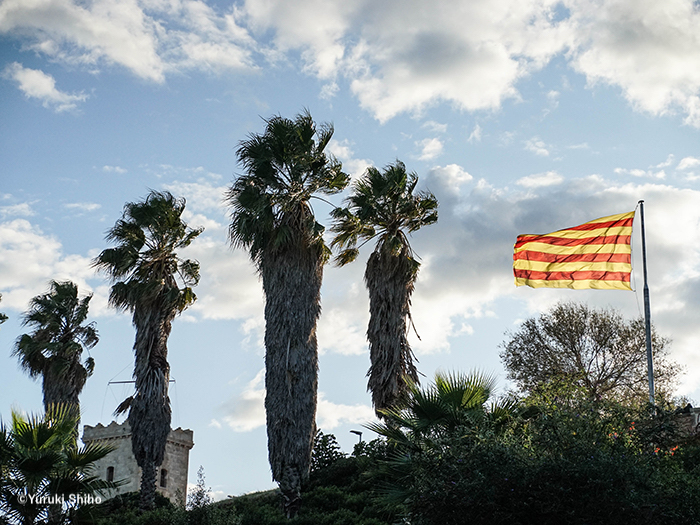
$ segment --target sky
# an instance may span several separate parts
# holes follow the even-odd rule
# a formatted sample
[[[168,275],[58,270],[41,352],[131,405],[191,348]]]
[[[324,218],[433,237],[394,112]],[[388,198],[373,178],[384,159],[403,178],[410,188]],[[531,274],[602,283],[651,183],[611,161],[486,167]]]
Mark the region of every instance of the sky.
[[[700,404],[700,3],[688,0],[473,0],[469,1],[363,0],[0,0],[0,308],[10,319],[0,327],[0,417],[7,422],[12,410],[42,411],[41,384],[22,374],[10,352],[23,329],[21,316],[33,296],[47,291],[50,279],[75,281],[82,294],[93,293],[89,314],[101,337],[91,352],[97,365],[80,398],[84,425],[108,424],[118,403],[131,394],[131,385],[109,383],[132,379],[134,332],[129,315],[108,308],[109,283],[92,269],[91,260],[106,247],[105,233],[120,217],[125,203],[143,199],[150,190],[168,191],[187,200],[185,221],[206,230],[181,256],[199,260],[202,274],[196,303],[174,321],[169,343],[173,426],[194,429],[189,478],[192,484],[201,466],[217,498],[274,487],[267,460],[263,402],[263,299],[260,281],[246,253],[227,244],[229,213],[223,194],[241,170],[234,155],[239,141],[264,130],[264,119],[276,115],[293,117],[307,108],[317,122],[331,122],[336,130],[329,148],[355,180],[371,165],[381,168],[400,159],[439,200],[439,222],[412,234],[411,242],[422,263],[413,298],[411,340],[425,384],[437,371],[479,371],[496,376],[501,393],[510,386],[499,358],[500,344],[525,320],[561,301],[580,301],[597,308],[614,307],[629,319],[643,314],[639,217],[633,238],[634,292],[515,288],[511,255],[517,234],[550,232],[601,217],[631,211],[644,199],[652,320],[661,334],[672,339],[671,357],[687,369],[677,391]],[[335,436],[344,451],[372,433],[362,426],[374,417],[366,387],[368,298],[362,278],[371,243],[353,265],[325,267],[318,335],[320,358],[317,427]],[[329,227],[328,213],[348,192],[312,204],[319,219]]]

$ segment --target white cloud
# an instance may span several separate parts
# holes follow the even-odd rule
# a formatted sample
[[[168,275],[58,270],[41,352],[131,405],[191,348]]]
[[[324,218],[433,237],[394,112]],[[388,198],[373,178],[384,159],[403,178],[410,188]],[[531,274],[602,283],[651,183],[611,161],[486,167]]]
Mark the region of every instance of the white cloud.
[[[71,280],[78,284],[81,293],[96,292],[90,304],[90,314],[96,316],[108,313],[106,290],[102,287],[93,287],[88,282],[95,277],[90,258],[73,254],[64,254],[61,243],[54,238],[46,235],[38,228],[25,219],[16,219],[0,223],[0,274],[2,278],[3,307],[23,311],[33,296],[46,292],[49,280]]]
[[[443,167],[439,166],[431,169],[428,173],[426,179],[426,185],[430,188],[436,187],[443,189],[452,195],[458,195],[460,192],[460,187],[464,184],[473,180],[473,176],[457,164],[450,164]]]
[[[265,393],[264,382],[265,370],[261,369],[257,374],[246,386],[240,394],[223,405],[223,409],[226,413],[223,419],[230,428],[237,432],[246,432],[265,425],[266,418],[264,406]]]
[[[19,88],[27,98],[39,99],[44,107],[53,109],[57,112],[62,112],[76,109],[78,104],[87,100],[88,96],[82,93],[78,94],[71,94],[63,92],[56,88],[55,79],[50,75],[38,70],[27,68],[16,62],[14,62],[5,67],[2,75],[16,82]]]
[[[534,137],[525,141],[525,149],[534,153],[539,156],[549,156],[550,152],[549,147],[546,143],[537,137]]]
[[[561,3],[554,0],[443,2],[439,10],[416,1],[333,0],[325,2],[320,10],[316,0],[304,0],[290,4],[282,0],[247,0],[244,8],[257,32],[273,29],[276,46],[282,52],[299,49],[308,69],[324,79],[345,75],[362,106],[383,122],[402,112],[419,112],[435,102],[447,101],[466,111],[497,108],[508,98],[518,99],[517,82],[540,68],[566,49],[569,62],[588,78],[589,86],[599,82],[619,86],[635,108],[662,116],[680,109],[689,125],[700,126],[700,15],[691,0],[643,1],[614,0],[602,2],[591,0],[566,1],[567,17],[554,16]],[[548,91],[549,111],[557,107],[559,92]]]
[[[317,414],[317,423],[319,428],[325,431],[333,430],[343,424],[363,424],[377,420],[373,409],[368,405],[363,405],[359,404],[353,405],[336,404],[326,399],[324,393],[320,392],[318,397]]]
[[[223,418],[224,422],[236,432],[248,432],[265,425],[266,417],[264,405],[265,394],[264,379],[266,370],[262,369],[257,374],[245,387],[241,393],[226,403],[222,407],[226,414]],[[326,431],[332,430],[343,424],[362,424],[376,419],[373,410],[370,406],[361,404],[351,405],[337,404],[327,400],[324,392],[319,392],[318,397],[316,418],[319,427]],[[215,420],[214,427],[221,424]]]
[[[180,255],[199,261],[201,268],[205,268],[196,291],[199,300],[189,309],[193,313],[198,313],[205,319],[242,319],[257,318],[262,319],[264,304],[262,288],[254,267],[246,252],[239,249],[233,250],[226,244],[224,235],[212,235],[212,231],[207,230]]]
[[[116,65],[143,79],[163,83],[168,74],[193,70],[212,72],[256,69],[259,58],[274,64],[300,57],[304,71],[322,80],[321,96],[332,97],[340,88],[342,76],[362,106],[382,122],[404,112],[418,114],[437,102],[448,102],[458,110],[472,111],[499,108],[506,99],[519,100],[518,82],[544,67],[554,57],[566,53],[564,58],[592,84],[603,83],[619,87],[635,109],[659,115],[681,112],[687,124],[700,127],[700,16],[692,0],[609,0],[567,0],[567,17],[555,16],[562,3],[555,0],[443,1],[438,9],[418,0],[387,0],[379,3],[368,0],[245,0],[222,9],[203,0],[96,0],[78,3],[67,0],[6,0],[0,4],[0,33],[20,40],[24,47],[55,61],[95,71]],[[52,107],[70,109],[87,95],[62,93],[52,88]],[[548,91],[549,111],[557,107],[559,92]]]
[[[333,78],[341,74],[348,77],[352,90],[365,108],[372,112],[377,119],[384,121],[402,112],[418,112],[437,100],[453,101],[458,108],[468,110],[497,108],[505,98],[518,98],[515,84],[519,78],[545,64],[547,59],[563,47],[564,36],[551,20],[552,2],[538,0],[522,2],[516,0],[463,2],[456,0],[445,2],[438,9],[421,2],[392,0],[379,3],[366,0],[333,0],[324,2],[321,9],[317,0],[303,0],[291,3],[280,0],[262,1],[248,0],[244,8],[255,31],[274,30],[275,46],[284,53],[293,48],[301,50],[307,69],[322,78]]]
[[[693,168],[700,165],[700,159],[693,157],[684,157],[679,163],[677,167],[678,170],[685,170]]]
[[[673,164],[675,157],[673,154],[669,154],[666,160],[660,163],[653,166],[650,166],[650,168],[663,168],[671,166]]]
[[[419,160],[430,160],[435,158],[441,155],[443,151],[443,143],[437,138],[427,138],[415,143],[417,146],[421,148],[421,152],[419,156]]]
[[[29,43],[28,47],[54,60],[95,70],[103,66],[121,66],[137,76],[155,82],[163,82],[167,72],[191,69],[196,69],[215,72],[224,69],[247,69],[253,67],[249,48],[255,46],[247,32],[239,23],[240,15],[234,5],[225,13],[218,12],[202,0],[147,1],[127,0],[116,2],[109,0],[75,3],[69,0],[6,0],[0,6],[0,33],[16,35]]]
[[[102,171],[109,173],[115,173],[122,174],[127,172],[127,170],[118,166],[114,166],[106,165],[102,167]]]
[[[63,206],[68,209],[77,210],[87,212],[94,211],[100,209],[102,205],[95,203],[68,203]]]
[[[350,175],[353,180],[360,178],[364,174],[368,167],[373,165],[372,161],[367,159],[358,159],[354,157],[354,153],[348,140],[339,141],[332,139],[328,146],[328,151],[343,163],[343,170]]]
[[[544,173],[535,174],[523,177],[517,180],[515,184],[528,188],[537,188],[558,185],[564,181],[564,177],[555,171],[549,171]]]
[[[362,297],[358,296],[359,288],[357,284],[353,284],[354,293],[344,298],[347,304],[339,305],[336,301],[324,295],[324,311],[318,323],[317,333],[320,354],[330,350],[345,355],[362,355],[367,353],[368,347],[366,333],[368,318],[368,298],[366,289],[362,288]],[[354,315],[348,318],[348,308],[347,301],[351,301],[357,305]]]
[[[259,335],[262,327],[263,299],[261,284],[254,267],[245,251],[232,249],[227,243],[228,212],[222,204],[224,187],[216,184],[218,176],[199,169],[188,171],[168,167],[171,172],[189,174],[199,178],[200,182],[173,182],[163,186],[178,196],[188,199],[184,218],[191,227],[205,226],[205,231],[187,248],[180,253],[181,257],[197,259],[203,269],[200,282],[196,289],[198,300],[188,311],[189,316],[197,315],[207,319],[239,319],[244,321],[244,331],[251,337]],[[114,315],[114,311],[106,306],[109,288],[91,266],[91,258],[81,255],[64,253],[61,243],[25,219],[16,219],[0,223],[0,273],[2,280],[3,305],[22,310],[31,298],[44,291],[50,279],[69,279],[75,281],[83,292],[94,291],[95,296],[91,303],[91,315]],[[28,203],[0,207],[0,218],[30,216],[35,215]],[[84,212],[96,211],[101,206],[95,203],[66,203],[64,208]]]
[[[545,117],[553,111],[556,110],[559,105],[559,100],[560,92],[554,90],[550,90],[546,95],[548,103],[548,107],[544,108],[543,113],[543,117]]]
[[[640,178],[645,177],[655,179],[663,179],[667,176],[664,170],[655,171],[651,170],[645,170],[636,168],[632,169],[619,168],[615,168],[614,173],[621,175],[630,175],[634,177]]]
[[[576,45],[572,50],[573,66],[588,77],[589,83],[602,82],[620,87],[626,97],[635,108],[657,115],[663,115],[679,110],[686,115],[685,122],[696,127],[700,126],[700,55],[697,51],[700,46],[700,12],[691,0],[668,0],[660,3],[654,0],[596,2],[589,0],[573,0],[567,4],[571,13],[570,23],[576,39]]]
[[[15,216],[29,217],[35,215],[35,213],[30,204],[26,203],[21,203],[13,205],[0,206],[0,218],[4,219],[8,217]]]
[[[482,138],[482,129],[479,124],[475,124],[473,131],[472,131],[467,139],[469,143],[480,142]]]
[[[435,133],[446,133],[447,129],[447,124],[441,124],[437,122],[433,121],[426,121],[422,126],[422,127],[431,131]]]

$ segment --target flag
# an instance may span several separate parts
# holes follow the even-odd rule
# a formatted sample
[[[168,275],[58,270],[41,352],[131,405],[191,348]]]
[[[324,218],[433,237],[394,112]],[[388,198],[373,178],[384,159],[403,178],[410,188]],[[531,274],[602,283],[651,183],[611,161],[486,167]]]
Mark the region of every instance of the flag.
[[[601,218],[573,227],[542,235],[523,234],[518,236],[514,247],[513,266],[516,286],[545,287],[581,289],[614,289],[631,290],[630,281],[631,269],[631,251],[630,242],[635,211]]]

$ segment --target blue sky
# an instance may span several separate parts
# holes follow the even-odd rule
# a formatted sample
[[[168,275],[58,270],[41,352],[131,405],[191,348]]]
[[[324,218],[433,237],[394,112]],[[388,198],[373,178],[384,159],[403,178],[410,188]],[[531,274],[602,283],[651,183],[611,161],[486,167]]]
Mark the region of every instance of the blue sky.
[[[382,167],[400,158],[440,200],[440,222],[414,234],[412,242],[423,263],[413,299],[413,318],[421,340],[412,335],[420,371],[428,378],[437,370],[480,370],[497,375],[502,390],[508,387],[498,354],[505,332],[561,300],[584,301],[596,307],[614,306],[630,317],[640,315],[642,282],[638,226],[633,243],[637,292],[515,289],[512,274],[512,246],[518,233],[545,233],[603,216],[634,210],[639,199],[645,199],[652,317],[660,333],[673,339],[672,356],[687,368],[678,392],[700,402],[700,71],[700,9],[690,0],[566,0],[401,1],[335,0],[250,0],[233,3],[196,0],[0,0],[0,310],[11,317],[0,329],[0,413],[5,421],[13,408],[41,411],[41,386],[21,373],[9,352],[22,330],[20,317],[32,297],[47,290],[49,279],[71,279],[94,295],[90,311],[102,338],[92,352],[97,367],[81,398],[84,424],[109,423],[112,410],[130,391],[109,381],[131,379],[133,332],[129,316],[107,308],[108,283],[90,268],[90,259],[107,246],[103,234],[120,216],[124,203],[141,199],[153,188],[187,198],[187,221],[206,230],[184,255],[200,260],[202,274],[197,303],[175,321],[170,341],[174,425],[195,430],[189,480],[203,464],[209,484],[220,496],[270,488],[263,409],[263,302],[260,283],[246,254],[227,245],[228,216],[222,195],[239,170],[234,157],[238,141],[264,129],[263,118],[276,114],[292,117],[307,107],[317,121],[332,121],[336,130],[330,149],[355,178],[369,165]],[[319,334],[320,357],[318,425],[349,452],[358,437],[350,433],[372,417],[365,376],[369,363],[365,338],[368,298],[361,278],[368,251],[347,268],[325,267]],[[329,204],[315,203],[316,214],[328,223]]]

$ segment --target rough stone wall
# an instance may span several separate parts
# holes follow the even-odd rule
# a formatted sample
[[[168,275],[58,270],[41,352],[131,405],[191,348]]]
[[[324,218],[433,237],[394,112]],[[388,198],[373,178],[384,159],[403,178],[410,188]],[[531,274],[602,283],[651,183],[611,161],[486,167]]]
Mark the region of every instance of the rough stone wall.
[[[687,406],[679,415],[679,419],[687,434],[691,435],[700,433],[700,407],[695,407]]]
[[[117,448],[105,457],[95,462],[96,469],[95,474],[101,479],[107,479],[109,467],[114,467],[114,481],[125,480],[125,484],[110,492],[109,497],[128,492],[134,492],[140,490],[141,472],[133,455],[131,447],[131,429],[127,422],[119,424],[113,421],[106,427],[100,424],[93,427],[85,425],[83,431],[83,443],[100,442]],[[193,446],[193,430],[179,428],[170,432],[166,445],[166,450],[163,463],[158,469],[156,478],[157,490],[176,504],[184,505],[187,493],[189,451]],[[161,486],[161,482],[165,482],[165,487]],[[165,476],[160,475],[164,469]]]

